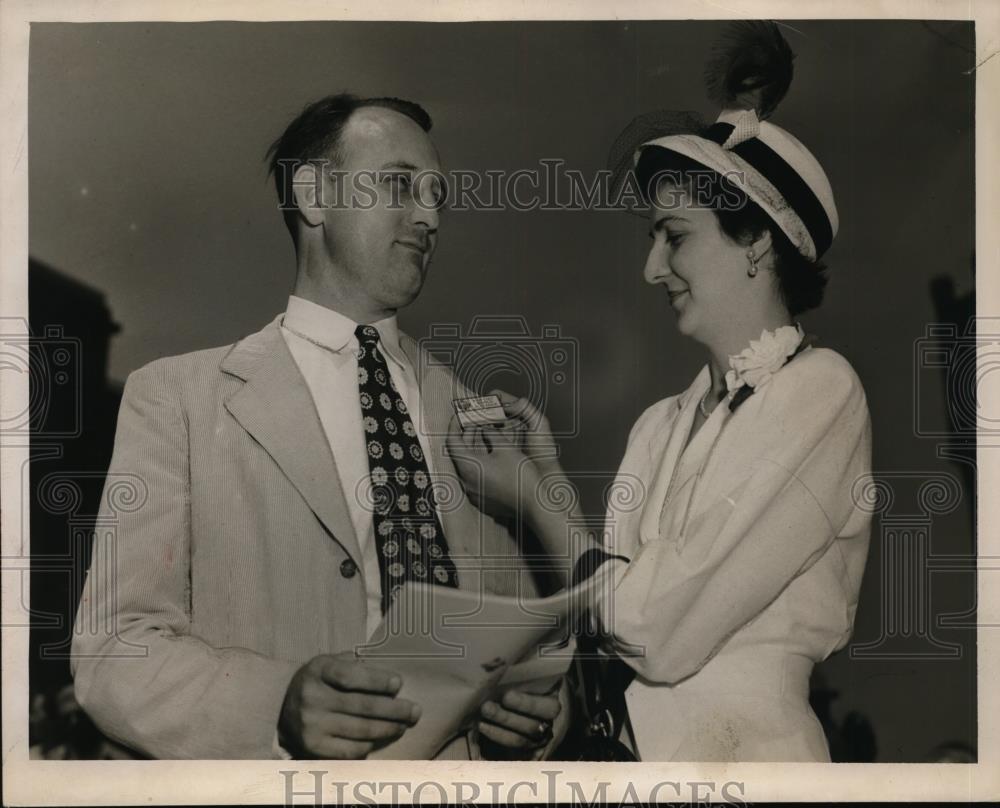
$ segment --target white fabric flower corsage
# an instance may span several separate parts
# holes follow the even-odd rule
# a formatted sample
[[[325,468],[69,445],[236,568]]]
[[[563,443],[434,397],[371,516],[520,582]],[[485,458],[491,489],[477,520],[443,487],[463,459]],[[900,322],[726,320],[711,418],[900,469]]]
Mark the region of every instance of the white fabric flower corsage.
[[[762,331],[760,339],[751,341],[749,346],[738,355],[730,355],[729,360],[731,369],[726,374],[725,379],[731,404],[737,395],[743,400],[753,392],[767,384],[771,378],[799,349],[805,337],[804,332],[799,324],[793,326],[783,326],[772,332],[766,330]]]

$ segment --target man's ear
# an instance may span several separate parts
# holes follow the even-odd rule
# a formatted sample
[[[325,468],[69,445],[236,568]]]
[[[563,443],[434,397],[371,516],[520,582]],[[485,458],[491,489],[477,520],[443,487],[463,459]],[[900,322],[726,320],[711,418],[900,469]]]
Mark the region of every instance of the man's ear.
[[[323,178],[321,170],[318,166],[310,162],[306,162],[299,166],[294,173],[292,183],[292,191],[298,212],[308,226],[313,227],[319,226],[323,221]]]

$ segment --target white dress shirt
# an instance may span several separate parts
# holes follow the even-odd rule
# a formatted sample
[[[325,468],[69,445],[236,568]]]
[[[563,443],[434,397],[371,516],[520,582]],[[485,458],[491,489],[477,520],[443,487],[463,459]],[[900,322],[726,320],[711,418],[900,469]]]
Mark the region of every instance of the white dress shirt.
[[[294,295],[290,297],[281,325],[281,332],[310,391],[333,455],[362,554],[361,563],[367,598],[367,635],[371,636],[382,620],[379,564],[372,521],[370,472],[359,399],[356,322],[335,311]],[[410,413],[420,413],[419,388],[414,367],[400,347],[396,317],[370,323],[378,330],[390,375]],[[419,428],[417,435],[431,474],[432,452]]]

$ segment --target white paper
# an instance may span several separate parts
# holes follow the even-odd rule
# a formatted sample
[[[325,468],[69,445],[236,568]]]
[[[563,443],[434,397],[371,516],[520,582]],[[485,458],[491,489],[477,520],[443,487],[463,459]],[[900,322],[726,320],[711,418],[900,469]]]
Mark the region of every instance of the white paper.
[[[401,590],[369,643],[355,651],[361,659],[399,673],[404,680],[398,695],[422,705],[421,719],[396,741],[369,754],[368,759],[430,759],[451,740],[473,728],[483,701],[499,698],[511,688],[542,694],[556,688],[569,667],[575,646],[570,635],[571,621],[591,596],[596,576],[581,586],[544,599],[518,599],[444,587],[409,583]]]

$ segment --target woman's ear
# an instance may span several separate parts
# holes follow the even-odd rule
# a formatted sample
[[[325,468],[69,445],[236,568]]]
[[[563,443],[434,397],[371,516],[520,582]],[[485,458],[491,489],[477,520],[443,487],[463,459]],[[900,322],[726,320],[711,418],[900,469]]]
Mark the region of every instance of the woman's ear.
[[[759,236],[748,245],[748,253],[751,249],[755,255],[757,262],[767,257],[765,266],[771,266],[773,262],[774,257],[769,255],[772,249],[773,244],[772,237],[770,230],[765,228]]]
[[[318,166],[310,162],[305,162],[297,168],[293,176],[292,189],[296,206],[299,214],[308,226],[313,227],[319,226],[323,221],[323,178],[322,173]]]

